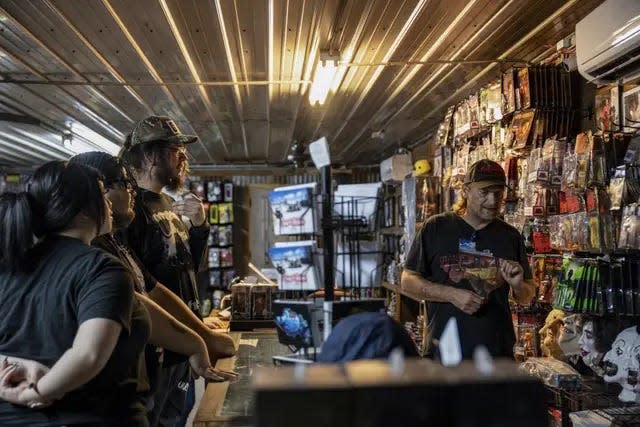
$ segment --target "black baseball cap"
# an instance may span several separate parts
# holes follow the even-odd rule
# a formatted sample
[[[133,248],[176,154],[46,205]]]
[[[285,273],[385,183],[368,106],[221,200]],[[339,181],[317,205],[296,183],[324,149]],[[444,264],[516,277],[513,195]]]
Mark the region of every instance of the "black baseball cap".
[[[497,163],[488,159],[484,159],[476,162],[469,168],[466,174],[464,184],[473,184],[474,187],[483,188],[493,186],[506,186],[506,177],[503,168]]]
[[[199,138],[194,135],[186,135],[181,132],[175,123],[170,117],[164,116],[150,116],[138,122],[137,122],[124,144],[123,150],[127,150],[137,145],[152,142],[180,143],[185,144],[195,143]]]

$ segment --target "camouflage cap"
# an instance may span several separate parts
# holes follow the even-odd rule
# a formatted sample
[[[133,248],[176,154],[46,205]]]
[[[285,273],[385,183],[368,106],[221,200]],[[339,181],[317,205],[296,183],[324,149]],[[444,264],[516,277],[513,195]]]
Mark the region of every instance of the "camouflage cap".
[[[137,145],[152,142],[157,142],[178,143],[189,144],[197,141],[198,137],[194,135],[186,135],[181,132],[173,120],[166,116],[150,116],[136,123],[131,133],[125,142],[123,150],[127,150]]]

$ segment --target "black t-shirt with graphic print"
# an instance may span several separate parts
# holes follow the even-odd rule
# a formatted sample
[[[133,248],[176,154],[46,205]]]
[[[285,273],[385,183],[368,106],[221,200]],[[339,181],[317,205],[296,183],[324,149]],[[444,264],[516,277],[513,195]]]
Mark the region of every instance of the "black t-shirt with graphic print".
[[[496,266],[483,263],[490,257],[460,255],[460,241],[474,241],[476,252],[490,251],[494,257],[516,261],[524,268],[524,279],[531,279],[532,276],[525,252],[522,237],[516,229],[498,218],[480,230],[476,230],[457,214],[447,213],[430,217],[417,234],[407,256],[405,268],[418,273],[428,280],[437,284],[478,291],[479,276],[492,272],[498,283],[502,283]],[[466,314],[450,303],[429,302],[427,308],[429,334],[428,341],[428,352],[433,353],[433,339],[439,339],[450,317],[456,318],[461,341],[462,355],[467,359],[472,357],[474,348],[482,343],[494,357],[513,357],[513,347],[515,343],[515,336],[508,301],[509,287],[506,283],[489,293],[487,303],[472,315]]]
[[[196,315],[200,316],[200,304],[196,279],[196,271],[200,265],[206,247],[209,230],[209,226],[187,228],[178,215],[172,211],[173,199],[165,194],[160,194],[144,189],[137,189],[135,208],[136,217],[130,225],[124,232],[123,239],[135,253],[152,276],[182,299]]]
[[[137,403],[136,392],[139,366],[137,362],[150,334],[149,314],[134,296],[131,275],[116,258],[97,248],[93,248],[76,239],[60,236],[49,236],[30,252],[31,271],[23,273],[0,271],[0,354],[35,360],[51,368],[72,345],[79,325],[85,321],[96,318],[112,319],[122,326],[120,337],[107,364],[99,374],[85,385],[67,394],[48,408],[39,411],[12,405],[0,399],[0,425],[35,425],[42,426],[72,424],[78,422],[90,422],[115,418],[113,425],[134,425],[133,418],[145,411]]]
[[[180,218],[172,210],[173,199],[167,195],[138,188],[135,204],[135,219],[126,229],[118,233],[118,238],[122,239],[135,254],[152,277],[176,294],[200,318],[200,304],[196,279],[196,270],[202,261],[206,249],[209,230],[209,226],[193,227],[188,230]],[[164,364],[171,365],[184,362],[187,357],[170,351],[164,351]],[[147,362],[150,367],[156,365],[158,361],[147,351]],[[160,353],[156,353],[156,358],[160,357]]]

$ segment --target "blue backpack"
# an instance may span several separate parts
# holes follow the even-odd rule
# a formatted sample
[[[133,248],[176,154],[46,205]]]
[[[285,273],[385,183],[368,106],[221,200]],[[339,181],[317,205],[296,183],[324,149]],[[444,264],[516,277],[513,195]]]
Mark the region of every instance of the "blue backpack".
[[[327,340],[324,344],[318,361],[325,363],[338,363],[361,359],[372,359],[387,358],[394,349],[399,347],[404,351],[405,357],[417,357],[418,353],[414,343],[404,328],[385,313],[381,312],[365,312],[352,315],[343,319],[335,326]]]

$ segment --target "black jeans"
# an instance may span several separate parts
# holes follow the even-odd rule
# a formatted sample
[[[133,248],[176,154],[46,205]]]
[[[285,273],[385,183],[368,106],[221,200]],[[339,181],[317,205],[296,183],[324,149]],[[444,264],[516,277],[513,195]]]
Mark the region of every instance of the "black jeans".
[[[153,404],[149,414],[149,423],[151,427],[174,427],[179,424],[182,419],[187,417],[193,405],[193,403],[188,407],[185,406],[188,389],[192,387],[191,374],[190,368],[188,362],[183,362],[178,364],[162,367],[158,374],[156,390],[153,396]]]

